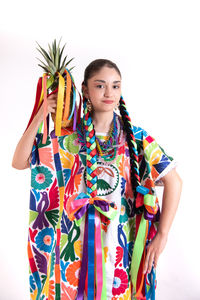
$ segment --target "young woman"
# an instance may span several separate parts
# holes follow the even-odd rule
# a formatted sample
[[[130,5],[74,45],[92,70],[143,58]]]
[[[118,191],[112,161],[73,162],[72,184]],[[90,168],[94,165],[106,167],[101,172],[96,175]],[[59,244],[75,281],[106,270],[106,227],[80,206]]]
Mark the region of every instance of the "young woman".
[[[30,225],[29,230],[28,252],[30,265],[30,299],[155,299],[156,277],[156,269],[159,257],[166,244],[169,231],[176,212],[180,197],[182,182],[175,169],[175,163],[146,131],[139,127],[133,126],[121,94],[121,75],[117,66],[109,60],[99,59],[94,61],[86,68],[82,87],[83,95],[83,117],[74,132],[71,127],[62,129],[62,137],[56,137],[53,130],[48,137],[46,144],[42,144],[42,134],[37,134],[38,128],[43,118],[43,104],[17,146],[13,160],[13,167],[20,169],[31,167]],[[48,97],[48,106],[47,113],[55,114],[57,94],[53,94]],[[158,183],[164,185],[162,209],[161,214],[155,187]]]

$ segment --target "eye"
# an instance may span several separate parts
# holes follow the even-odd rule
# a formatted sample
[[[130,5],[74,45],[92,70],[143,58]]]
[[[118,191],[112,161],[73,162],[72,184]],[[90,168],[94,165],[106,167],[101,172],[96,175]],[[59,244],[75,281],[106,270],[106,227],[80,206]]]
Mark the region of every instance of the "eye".
[[[118,85],[114,85],[113,88],[115,89],[119,89],[121,87]]]
[[[97,88],[101,88],[100,89],[105,87],[102,85],[97,85]]]

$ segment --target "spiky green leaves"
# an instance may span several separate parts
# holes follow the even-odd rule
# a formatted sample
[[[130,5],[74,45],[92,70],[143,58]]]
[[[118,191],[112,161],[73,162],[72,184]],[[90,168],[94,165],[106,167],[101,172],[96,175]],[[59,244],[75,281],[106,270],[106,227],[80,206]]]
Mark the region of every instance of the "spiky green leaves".
[[[57,75],[55,74],[58,72],[62,75],[69,64],[74,58],[73,58],[66,62],[67,58],[67,56],[66,55],[62,61],[62,58],[63,52],[66,45],[66,43],[62,48],[61,50],[60,45],[61,38],[58,44],[56,42],[56,38],[52,43],[51,47],[48,43],[49,50],[48,48],[48,52],[46,51],[37,43],[39,48],[37,48],[37,49],[43,57],[44,59],[44,63],[42,60],[38,59],[39,60],[41,64],[38,64],[44,71],[55,78],[56,78]],[[69,69],[70,71],[75,67],[73,67]]]

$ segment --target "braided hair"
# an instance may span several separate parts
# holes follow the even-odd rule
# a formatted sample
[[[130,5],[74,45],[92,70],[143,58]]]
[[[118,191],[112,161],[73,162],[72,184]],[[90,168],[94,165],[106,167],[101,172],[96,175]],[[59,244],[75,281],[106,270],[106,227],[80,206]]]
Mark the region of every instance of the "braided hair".
[[[91,113],[87,109],[86,104],[87,100],[84,96],[83,103],[83,110],[84,130],[86,135],[87,161],[87,191],[92,195],[97,195],[97,175],[96,171],[97,165],[97,154],[95,138],[95,132],[94,127],[92,123]],[[124,99],[121,96],[120,101],[119,110],[122,118],[123,124],[123,128],[126,133],[126,138],[129,150],[130,156],[131,183],[135,198],[136,199],[137,194],[136,189],[140,184],[139,163],[137,147],[136,141],[134,135],[130,117],[126,107]],[[114,68],[121,77],[120,71],[116,64],[109,60],[105,59],[98,59],[93,61],[89,64],[85,70],[83,84],[87,87],[87,81],[96,73],[101,70],[102,67]],[[142,213],[143,207],[136,208],[134,200],[134,211],[138,214]]]
[[[84,96],[83,101],[83,115],[84,129],[86,137],[86,168],[87,180],[86,178],[87,184],[87,193],[92,197],[98,196],[97,195],[97,152],[95,134],[94,126],[93,125],[90,111],[87,108],[87,100]]]
[[[131,181],[132,187],[134,194],[136,200],[137,195],[136,188],[141,185],[140,181],[141,182],[139,170],[139,162],[138,155],[137,146],[135,138],[133,131],[133,128],[129,114],[126,107],[125,102],[122,96],[121,95],[119,106],[119,110],[122,118],[124,129],[126,133],[126,140],[128,145],[130,157],[130,163]],[[138,214],[142,213],[144,206],[142,206],[138,208],[136,208],[135,204],[136,204],[134,200],[134,211]]]

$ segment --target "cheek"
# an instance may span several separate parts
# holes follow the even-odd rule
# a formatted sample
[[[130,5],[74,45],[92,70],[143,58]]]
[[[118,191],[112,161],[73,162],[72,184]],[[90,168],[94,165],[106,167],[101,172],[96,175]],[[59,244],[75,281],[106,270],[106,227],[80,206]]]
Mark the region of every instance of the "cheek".
[[[94,101],[98,101],[98,99],[100,99],[103,95],[103,89],[94,89],[90,91],[89,95],[90,99]]]
[[[121,96],[121,89],[117,89],[114,94],[115,96],[115,100],[119,101]]]

